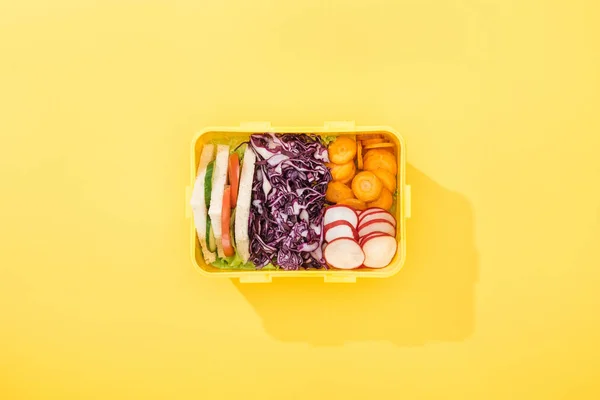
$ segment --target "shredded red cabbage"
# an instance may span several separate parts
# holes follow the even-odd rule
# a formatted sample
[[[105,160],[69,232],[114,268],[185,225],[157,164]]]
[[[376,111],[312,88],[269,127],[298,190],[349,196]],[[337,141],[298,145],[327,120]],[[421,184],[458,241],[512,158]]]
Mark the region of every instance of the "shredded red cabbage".
[[[286,270],[296,270],[302,267],[322,268],[326,266],[321,250],[323,239],[323,220],[326,188],[332,177],[324,162],[329,162],[327,150],[318,136],[303,134],[267,134],[253,134],[250,139],[250,145],[257,156],[253,185],[249,228],[251,260],[259,269],[271,262]]]

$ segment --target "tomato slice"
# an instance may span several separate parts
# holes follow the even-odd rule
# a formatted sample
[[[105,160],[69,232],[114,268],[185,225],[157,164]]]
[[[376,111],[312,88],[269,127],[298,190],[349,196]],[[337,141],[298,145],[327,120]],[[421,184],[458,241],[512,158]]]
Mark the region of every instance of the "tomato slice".
[[[231,206],[231,190],[230,186],[226,186],[225,189],[223,199],[221,220],[222,234],[221,238],[224,255],[227,257],[233,256],[235,252],[233,246],[232,241],[230,235],[230,228]]]
[[[239,183],[240,167],[239,158],[237,153],[232,153],[229,158],[229,166],[228,170],[230,187],[231,187],[231,208],[236,208],[239,187]]]

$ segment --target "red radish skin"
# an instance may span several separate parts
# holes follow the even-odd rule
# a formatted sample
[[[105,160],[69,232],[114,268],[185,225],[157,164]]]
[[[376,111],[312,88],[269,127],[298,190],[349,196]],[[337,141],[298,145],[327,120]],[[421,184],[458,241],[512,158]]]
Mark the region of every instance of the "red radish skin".
[[[358,217],[355,211],[350,207],[343,205],[334,205],[326,209],[323,220],[324,225],[339,221],[345,221],[351,224],[355,229],[358,224]]]
[[[359,239],[359,245],[365,244],[364,243],[365,241],[371,238],[378,236],[392,236],[388,234],[380,232],[373,232],[364,236]]]
[[[328,243],[328,244],[324,251],[324,258],[328,265],[335,268],[342,269],[353,269],[361,267],[365,260],[365,255],[363,251],[356,241],[348,238],[340,238]]]
[[[358,222],[360,225],[360,220],[365,217],[377,211],[374,211],[370,209],[367,209],[362,211],[358,218]]]
[[[361,247],[365,255],[364,266],[370,268],[383,268],[389,265],[397,250],[397,243],[394,237],[386,235],[374,236],[365,241]]]
[[[388,212],[385,210],[381,209],[377,207],[373,207],[375,208],[369,208],[365,210],[364,209],[358,219],[358,225],[360,225],[361,220],[368,216],[372,214],[383,212]]]
[[[388,221],[383,219],[378,219],[367,222],[363,225],[361,225],[358,231],[359,237],[363,237],[370,233],[374,232],[378,232],[385,233],[391,236],[395,236],[396,231],[394,226]]]
[[[364,210],[359,219],[361,219],[371,214],[376,213],[387,213],[391,215],[387,210],[377,207],[374,207]]]
[[[384,219],[388,221],[393,225],[396,226],[396,220],[391,214],[387,212],[373,212],[363,218],[359,218],[359,225],[358,223],[359,228],[366,223],[372,220],[379,219]]]
[[[341,220],[339,221],[332,222],[328,224],[324,224],[323,232],[325,233],[327,230],[328,229],[338,226],[342,225],[346,225],[352,227],[354,226],[349,222],[344,220]]]
[[[375,212],[387,212],[387,211],[381,208],[377,207],[370,207],[372,208],[367,208],[367,209],[362,211],[360,217],[361,218],[363,218],[368,215]]]
[[[324,226],[324,237],[326,242],[330,242],[336,239],[341,238],[350,238],[354,240],[358,240],[358,234],[356,230],[349,222],[345,221],[337,221]]]

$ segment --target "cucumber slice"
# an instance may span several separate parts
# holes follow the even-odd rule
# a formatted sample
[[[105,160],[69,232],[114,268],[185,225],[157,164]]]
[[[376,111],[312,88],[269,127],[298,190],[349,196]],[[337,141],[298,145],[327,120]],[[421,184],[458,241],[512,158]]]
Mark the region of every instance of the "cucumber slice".
[[[216,242],[210,218],[207,218],[207,244],[208,250],[212,252],[216,252]]]
[[[230,236],[232,243],[233,248],[236,249],[235,234],[234,223],[235,225],[235,219],[236,209],[233,209],[231,214],[230,223]]]
[[[210,205],[212,190],[212,181],[214,169],[214,165],[215,161],[211,161],[207,166],[204,185],[205,191],[205,199],[206,207],[207,209],[211,206]]]

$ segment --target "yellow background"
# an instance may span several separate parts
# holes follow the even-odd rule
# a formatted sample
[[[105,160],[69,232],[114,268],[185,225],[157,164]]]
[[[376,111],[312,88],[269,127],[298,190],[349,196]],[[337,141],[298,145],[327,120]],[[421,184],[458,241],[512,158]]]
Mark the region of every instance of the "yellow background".
[[[423,399],[598,399],[600,395],[600,156],[600,48],[599,7],[596,1],[505,0],[265,1],[4,0],[0,10],[0,399],[70,398]],[[254,285],[204,278],[193,269],[189,257],[189,221],[184,218],[184,189],[189,180],[189,144],[194,133],[207,125],[237,125],[240,121],[263,120],[278,125],[321,125],[325,120],[349,120],[361,125],[390,125],[403,132],[408,144],[407,182],[413,185],[413,216],[408,225],[408,262],[396,277],[344,285],[300,280],[275,280],[272,284]]]

